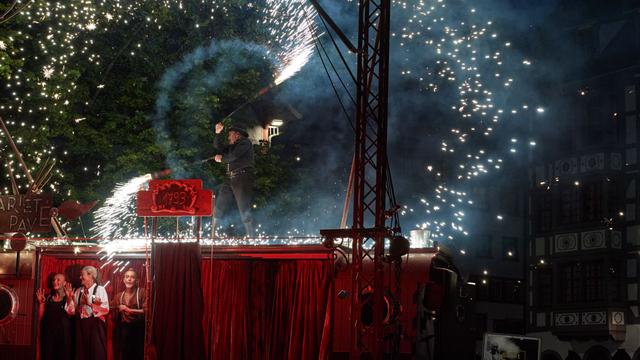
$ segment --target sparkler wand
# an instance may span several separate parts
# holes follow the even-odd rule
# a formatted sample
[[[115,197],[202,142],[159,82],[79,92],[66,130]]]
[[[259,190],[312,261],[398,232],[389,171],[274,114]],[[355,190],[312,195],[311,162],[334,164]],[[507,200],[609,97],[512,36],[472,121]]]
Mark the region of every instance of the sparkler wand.
[[[277,85],[276,82],[272,83],[268,86],[261,89],[253,96],[243,103],[238,107],[230,113],[224,117],[223,117],[221,121],[224,120],[228,119],[237,112],[249,104],[265,94]]]

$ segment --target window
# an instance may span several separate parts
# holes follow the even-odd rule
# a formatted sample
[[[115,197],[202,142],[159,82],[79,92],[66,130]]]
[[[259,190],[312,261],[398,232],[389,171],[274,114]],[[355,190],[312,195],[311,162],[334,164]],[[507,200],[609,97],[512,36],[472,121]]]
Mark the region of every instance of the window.
[[[575,43],[578,50],[576,53],[577,56],[575,61],[579,64],[592,57],[595,52],[596,48],[596,41],[595,32],[593,27],[587,27],[581,29],[575,33]]]
[[[502,237],[502,253],[504,259],[517,261],[519,253],[518,244],[518,238],[514,237]]]
[[[601,301],[605,300],[605,290],[603,278],[603,264],[602,260],[593,261],[568,263],[560,265],[560,303],[592,302]]]
[[[589,302],[606,300],[605,299],[603,277],[603,263],[600,261],[593,262],[584,262],[583,265],[584,266],[583,273],[585,277],[584,286],[585,294],[584,301]]]
[[[475,328],[476,339],[479,340],[483,339],[484,334],[487,330],[487,314],[475,313],[473,315],[473,320]]]
[[[492,245],[492,240],[491,236],[487,235],[480,235],[476,240],[476,244],[475,248],[477,257],[486,258],[493,258]]]
[[[506,214],[516,216],[520,216],[522,211],[521,206],[521,193],[515,189],[511,188],[507,188],[500,192],[499,203],[500,210]]]
[[[471,277],[472,281],[476,283],[476,295],[478,301],[494,302],[501,303],[509,303],[522,304],[524,291],[523,293],[522,281],[517,279],[512,279],[480,276],[479,274]]]
[[[477,293],[477,297],[478,301],[488,301],[490,300],[489,287],[489,282],[490,281],[485,278],[480,278],[476,281]]]
[[[492,278],[489,283],[490,293],[490,301],[500,302],[503,298],[503,280],[500,279]]]
[[[581,297],[579,294],[582,284],[580,276],[580,263],[571,263],[569,264],[562,264],[560,271],[560,302],[565,303],[569,303],[578,302]]]
[[[521,297],[522,293],[520,289],[521,289],[521,282],[517,280],[508,279],[510,280],[504,280],[503,285],[503,296],[504,302],[511,303],[521,303],[522,301]]]
[[[583,187],[583,221],[588,222],[601,221],[605,215],[603,210],[604,206],[603,191],[603,183],[599,181],[595,182],[585,183]]]
[[[608,274],[610,279],[607,281],[609,290],[609,299],[613,301],[618,301],[622,300],[621,291],[622,275],[620,271],[620,262],[614,262],[609,265]]]
[[[561,187],[559,200],[559,225],[568,225],[577,223],[579,220],[579,212],[580,204],[579,187],[572,184]]]
[[[548,308],[552,306],[553,302],[553,272],[551,268],[542,268],[537,271],[537,275],[536,294],[535,298],[537,301],[537,305],[542,308]]]
[[[489,207],[489,201],[488,192],[486,188],[484,187],[476,187],[473,191],[473,196],[474,206],[479,209],[488,209]]]
[[[494,319],[493,324],[493,331],[498,333],[515,334],[524,334],[524,322],[520,319]],[[518,358],[522,358],[519,355]]]
[[[551,191],[544,190],[534,194],[535,218],[535,229],[539,232],[543,232],[551,230],[552,226],[552,195]]]

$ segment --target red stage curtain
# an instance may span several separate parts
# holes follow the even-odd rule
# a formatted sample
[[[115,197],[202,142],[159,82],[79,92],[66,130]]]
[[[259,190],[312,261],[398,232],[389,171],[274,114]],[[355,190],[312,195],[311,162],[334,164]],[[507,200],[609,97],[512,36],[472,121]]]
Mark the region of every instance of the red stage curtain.
[[[331,262],[327,260],[283,260],[279,261],[259,260],[213,260],[203,260],[202,266],[205,309],[203,324],[208,359],[328,359],[330,351],[330,337],[329,319],[331,315]]]
[[[132,268],[137,271],[140,277],[139,285],[143,288],[146,281],[144,266],[144,259],[129,260],[129,264],[124,265],[128,260],[123,261],[115,266],[113,261],[101,268],[104,263],[94,259],[57,257],[53,255],[43,255],[40,260],[40,288],[48,289],[52,277],[57,273],[62,273],[66,275],[68,281],[72,283],[74,288],[80,287],[80,271],[85,266],[93,266],[98,269],[99,277],[99,283],[105,287],[109,296],[109,302],[111,307],[115,304],[114,297],[116,293],[124,289],[124,285],[122,281],[123,274],[128,268]],[[113,316],[116,311],[112,308],[110,312],[112,316],[107,317],[107,331],[108,359],[113,360],[113,344],[112,340],[113,328]],[[37,350],[39,359],[39,345]],[[36,343],[39,344],[39,338]]]
[[[204,359],[204,342],[201,324],[203,312],[203,302],[200,271],[200,245],[195,243],[182,243],[178,244],[160,244],[156,245],[153,252],[154,260],[153,270],[155,275],[154,288],[153,340],[157,359]]]

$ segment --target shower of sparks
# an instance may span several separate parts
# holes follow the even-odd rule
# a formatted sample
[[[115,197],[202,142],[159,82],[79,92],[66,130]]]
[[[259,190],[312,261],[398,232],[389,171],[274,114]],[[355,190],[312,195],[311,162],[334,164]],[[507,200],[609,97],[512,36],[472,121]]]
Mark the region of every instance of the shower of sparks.
[[[151,175],[147,174],[130,180],[126,183],[117,185],[113,191],[112,195],[105,201],[104,205],[95,212],[96,226],[91,230],[96,233],[99,238],[106,239],[130,237],[137,236],[135,232],[136,227],[136,213],[132,209],[135,205],[134,201],[136,193],[151,179]]]
[[[279,62],[274,82],[277,86],[298,72],[309,60],[313,53],[313,41],[316,30],[314,19],[316,15],[315,9],[305,0],[268,0],[262,22],[267,29],[271,38],[267,43],[267,47],[274,50]]]
[[[426,164],[426,170],[436,177],[436,187],[431,198],[421,200],[428,220],[416,227],[430,229],[432,238],[454,240],[466,237],[470,231],[464,226],[465,209],[474,207],[472,196],[467,189],[471,188],[469,181],[503,168],[506,156],[515,156],[521,146],[536,146],[534,139],[519,140],[524,134],[514,134],[504,139],[504,124],[523,123],[544,113],[544,107],[537,104],[513,104],[514,100],[507,100],[516,89],[519,72],[531,70],[532,61],[515,55],[510,43],[500,40],[491,20],[482,19],[480,10],[468,8],[464,2],[437,0],[424,0],[411,2],[393,1],[396,11],[404,16],[402,27],[397,26],[392,29],[392,37],[399,47],[398,59],[401,65],[395,74],[417,81],[421,92],[442,97],[446,93],[456,94],[449,103],[451,128],[445,134],[441,134],[440,147],[444,161],[450,168],[438,168],[437,164]],[[408,208],[403,213],[414,211]]]

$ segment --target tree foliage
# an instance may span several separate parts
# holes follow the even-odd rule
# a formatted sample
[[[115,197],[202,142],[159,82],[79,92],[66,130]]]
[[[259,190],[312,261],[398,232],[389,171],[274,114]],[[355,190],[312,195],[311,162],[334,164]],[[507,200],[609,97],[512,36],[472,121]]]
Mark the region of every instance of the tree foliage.
[[[166,71],[179,62],[189,53],[214,41],[233,40],[265,44],[269,37],[260,24],[260,3],[249,7],[245,1],[229,0],[223,8],[212,9],[213,4],[196,0],[182,1],[182,8],[159,1],[141,1],[120,25],[80,33],[72,40],[76,50],[72,55],[52,46],[44,57],[41,41],[61,41],[62,36],[45,39],[48,27],[71,30],[74,24],[58,25],[59,18],[43,17],[36,22],[30,22],[23,16],[17,16],[0,27],[0,78],[14,84],[19,76],[21,100],[15,100],[14,88],[4,85],[0,90],[0,115],[7,121],[14,138],[20,139],[19,146],[32,170],[47,157],[57,158],[59,174],[54,180],[57,202],[70,198],[85,201],[106,198],[115,184],[145,173],[161,170],[174,164],[167,164],[168,158],[174,158],[185,172],[179,175],[206,179],[207,186],[216,186],[223,173],[222,167],[212,162],[194,165],[195,161],[212,156],[213,122],[254,95],[272,81],[272,66],[263,54],[245,54],[244,59],[251,65],[235,67],[231,79],[210,85],[204,80],[221,65],[220,58],[233,59],[234,54],[222,53],[194,67],[178,82],[169,95],[170,111],[166,114],[166,134],[160,134],[154,117],[160,89],[158,85]],[[288,168],[269,148],[259,148],[256,204],[263,204],[292,176]],[[58,69],[47,77],[44,72],[51,59],[69,56],[62,72]],[[0,160],[7,164],[12,161],[10,150],[3,140]],[[0,183],[6,192],[10,189],[8,179],[3,177]],[[34,56],[27,58],[20,56],[17,47]],[[46,90],[39,92],[41,82],[46,82]],[[33,0],[33,6],[45,1]]]

